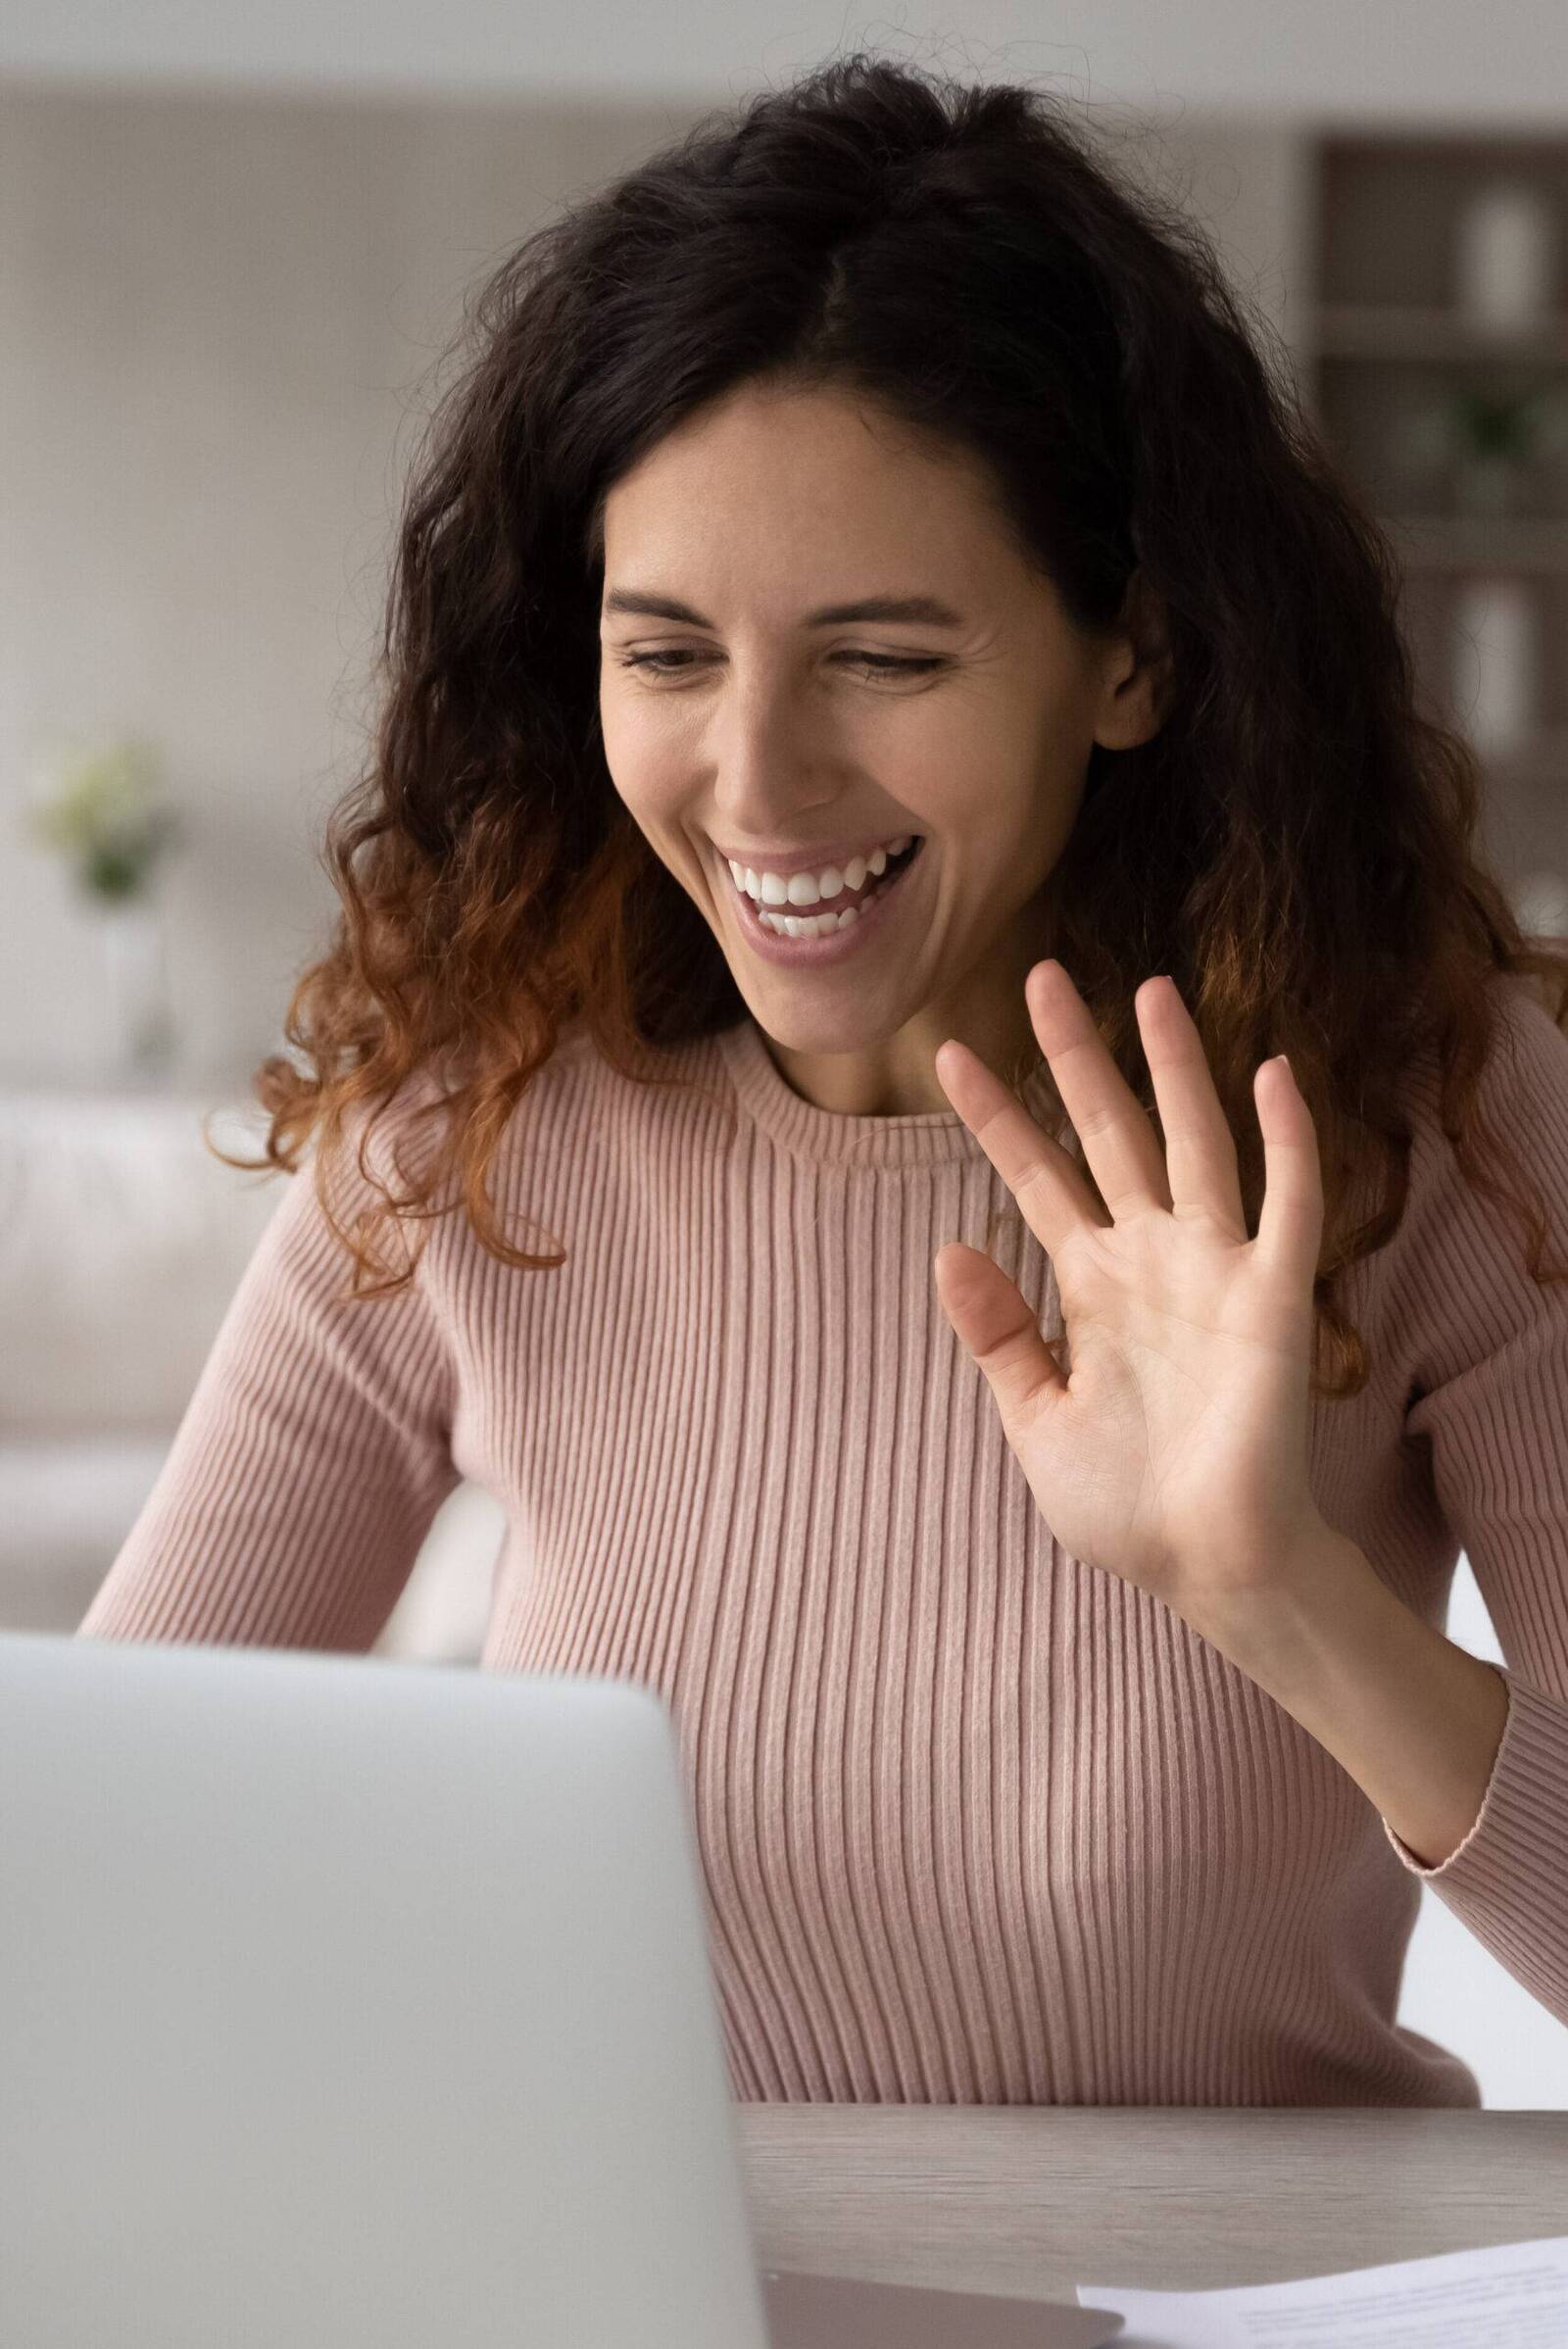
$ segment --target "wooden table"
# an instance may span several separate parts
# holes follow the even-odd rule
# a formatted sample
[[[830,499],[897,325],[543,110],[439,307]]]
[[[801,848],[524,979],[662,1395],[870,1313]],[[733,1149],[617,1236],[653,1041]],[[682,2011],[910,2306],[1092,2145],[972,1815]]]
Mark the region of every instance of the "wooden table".
[[[1268,2282],[1568,2231],[1568,2112],[811,2105],[736,2103],[737,2135],[759,2257],[762,2265],[1073,2301],[1078,2281],[1187,2289]]]

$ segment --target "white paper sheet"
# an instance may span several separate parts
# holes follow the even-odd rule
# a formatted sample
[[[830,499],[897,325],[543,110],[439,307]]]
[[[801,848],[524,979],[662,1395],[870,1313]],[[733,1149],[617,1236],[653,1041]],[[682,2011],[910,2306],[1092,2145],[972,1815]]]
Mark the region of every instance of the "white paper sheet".
[[[1507,2344],[1507,2349],[1564,2349],[1568,2342],[1568,2235],[1558,2235],[1264,2285],[1195,2291],[1151,2290],[1106,2284],[1079,2284],[1079,2305],[1114,2311],[1128,2321],[1113,2349],[1478,2349],[1478,2344]]]

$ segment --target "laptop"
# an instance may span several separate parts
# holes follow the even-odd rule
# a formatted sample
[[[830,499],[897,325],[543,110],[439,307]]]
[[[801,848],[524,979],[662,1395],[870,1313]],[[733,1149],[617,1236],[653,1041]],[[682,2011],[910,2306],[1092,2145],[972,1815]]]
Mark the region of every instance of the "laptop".
[[[670,1716],[650,1688],[593,1677],[487,1675],[358,1655],[0,1633],[0,2339],[49,2349],[1092,2349],[1123,2327],[1114,2312],[760,2269],[751,2235],[702,1906],[698,1856]]]

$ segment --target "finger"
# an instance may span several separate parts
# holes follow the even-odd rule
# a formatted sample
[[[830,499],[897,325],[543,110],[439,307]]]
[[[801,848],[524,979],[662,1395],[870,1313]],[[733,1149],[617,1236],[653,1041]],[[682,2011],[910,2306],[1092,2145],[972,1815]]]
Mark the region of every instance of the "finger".
[[[1319,1149],[1310,1107],[1296,1086],[1284,1055],[1263,1064],[1256,1074],[1253,1086],[1264,1149],[1265,1186],[1253,1256],[1281,1293],[1309,1298],[1316,1273],[1324,1221],[1324,1199]]]
[[[1163,976],[1139,991],[1141,1025],[1164,1140],[1166,1178],[1174,1214],[1200,1209],[1230,1227],[1240,1241],[1248,1237],[1240,1182],[1236,1141],[1215,1084],[1199,1032],[1173,980]]]
[[[940,1299],[955,1329],[988,1382],[1005,1430],[1020,1427],[1049,1399],[1066,1392],[1067,1381],[1043,1337],[1035,1314],[1013,1282],[986,1254],[963,1244],[950,1243],[936,1252],[934,1267]]]
[[[1108,1221],[1067,1150],[1040,1127],[1011,1091],[981,1058],[956,1038],[947,1040],[935,1054],[935,1067],[945,1092],[1012,1194],[1033,1235],[1054,1258],[1077,1233],[1107,1228]]]
[[[1154,1208],[1169,1210],[1172,1202],[1160,1142],[1147,1114],[1110,1054],[1088,1008],[1066,971],[1053,959],[1034,965],[1025,982],[1026,1001],[1037,1038],[1083,1149],[1086,1161],[1113,1220]],[[1158,982],[1146,982],[1135,998],[1142,1031],[1149,989]]]

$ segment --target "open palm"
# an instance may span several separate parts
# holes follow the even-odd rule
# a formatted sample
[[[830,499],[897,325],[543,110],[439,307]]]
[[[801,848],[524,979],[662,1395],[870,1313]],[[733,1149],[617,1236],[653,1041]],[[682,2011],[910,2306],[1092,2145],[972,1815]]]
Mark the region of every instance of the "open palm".
[[[1029,1227],[1054,1260],[1069,1359],[1059,1365],[1020,1291],[985,1253],[956,1243],[937,1252],[936,1273],[943,1307],[990,1385],[1008,1441],[1051,1531],[1072,1554],[1152,1591],[1179,1610],[1242,1587],[1262,1588],[1283,1573],[1319,1519],[1309,1490],[1306,1453],[1313,1286],[1323,1219],[1321,1174],[1312,1117],[1283,1062],[1264,1063],[1254,1087],[1264,1145],[1267,1188],[1255,1239],[1247,1235],[1234,1144],[1195,1025],[1168,978],[1146,980],[1135,1003],[1169,1155],[1108,1052],[1083,1001],[1058,963],[1041,962],[1030,972],[1025,992],[1035,1032],[1106,1209],[1102,1212],[1072,1159],[975,1053],[953,1041],[936,1059],[943,1088],[1013,1193]]]

